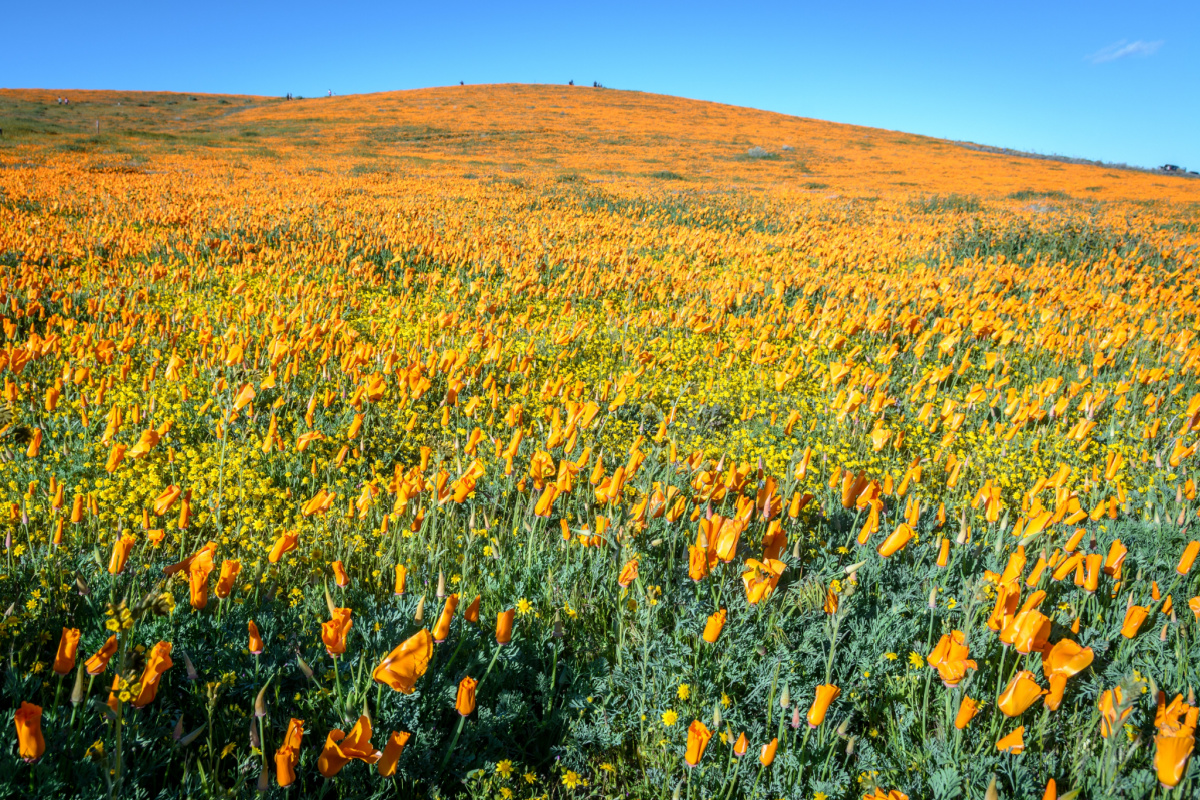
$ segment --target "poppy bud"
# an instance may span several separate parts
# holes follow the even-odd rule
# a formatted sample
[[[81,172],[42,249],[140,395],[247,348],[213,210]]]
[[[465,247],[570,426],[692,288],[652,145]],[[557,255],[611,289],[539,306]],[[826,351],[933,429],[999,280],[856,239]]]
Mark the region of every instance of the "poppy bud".
[[[414,621],[418,623],[423,623],[425,598],[423,594],[418,603],[414,615]]]

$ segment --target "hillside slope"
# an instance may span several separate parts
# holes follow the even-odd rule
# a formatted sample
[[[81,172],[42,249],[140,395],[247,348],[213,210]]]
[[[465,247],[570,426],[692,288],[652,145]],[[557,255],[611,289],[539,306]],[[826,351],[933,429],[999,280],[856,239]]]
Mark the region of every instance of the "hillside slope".
[[[490,85],[440,88],[288,101],[273,98],[138,92],[67,92],[44,90],[0,90],[0,159],[29,159],[63,151],[138,157],[166,165],[175,156],[204,154],[298,167],[319,164],[323,169],[477,176],[549,175],[568,180],[673,182],[694,187],[879,195],[956,193],[987,198],[1067,195],[1083,199],[1200,201],[1200,180],[972,150],[951,141],[712,103],[631,91],[543,85]],[[64,93],[73,100],[68,106],[55,103]]]

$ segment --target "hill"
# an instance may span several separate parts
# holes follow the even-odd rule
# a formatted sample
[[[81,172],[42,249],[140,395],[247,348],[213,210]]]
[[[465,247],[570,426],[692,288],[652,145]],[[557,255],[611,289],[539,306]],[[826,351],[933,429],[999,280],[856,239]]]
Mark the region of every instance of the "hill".
[[[891,131],[822,121],[733,106],[631,91],[543,85],[491,85],[441,88],[295,100],[246,96],[104,91],[0,90],[0,159],[20,153],[21,160],[69,151],[95,156],[129,156],[164,167],[181,154],[252,160],[264,169],[314,165],[357,173],[396,172],[469,176],[544,175],[566,180],[672,182],[693,187],[877,195],[959,194],[986,198],[1197,201],[1200,197],[1200,180],[968,148],[960,143]],[[70,105],[55,102],[66,94]]]

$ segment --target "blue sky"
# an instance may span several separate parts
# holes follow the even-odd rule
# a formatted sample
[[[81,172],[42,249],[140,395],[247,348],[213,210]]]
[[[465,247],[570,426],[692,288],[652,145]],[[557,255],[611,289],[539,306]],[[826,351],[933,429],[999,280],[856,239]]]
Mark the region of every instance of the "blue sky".
[[[545,4],[350,2],[336,4],[218,2],[203,3],[10,3],[4,12],[6,33],[0,52],[0,87],[136,89],[264,94],[344,94],[467,83],[591,83],[709,100],[961,140],[1147,166],[1172,162],[1200,171],[1200,2],[928,3],[909,9],[894,3],[667,3],[633,2]]]

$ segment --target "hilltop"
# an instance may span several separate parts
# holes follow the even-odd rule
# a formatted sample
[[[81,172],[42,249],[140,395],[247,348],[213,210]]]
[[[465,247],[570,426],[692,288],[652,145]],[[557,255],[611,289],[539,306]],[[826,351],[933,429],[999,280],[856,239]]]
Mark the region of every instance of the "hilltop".
[[[916,135],[634,91],[545,85],[462,86],[297,100],[247,96],[108,91],[0,90],[0,162],[27,163],[62,153],[79,153],[112,164],[126,159],[143,169],[166,168],[181,154],[256,165],[260,169],[319,167],[359,175],[383,172],[471,177],[547,176],[561,180],[664,182],[683,187],[834,193],[862,196],[952,194],[985,198],[1200,201],[1200,182],[1156,173],[1050,160]],[[55,98],[66,95],[71,104],[59,105]]]

